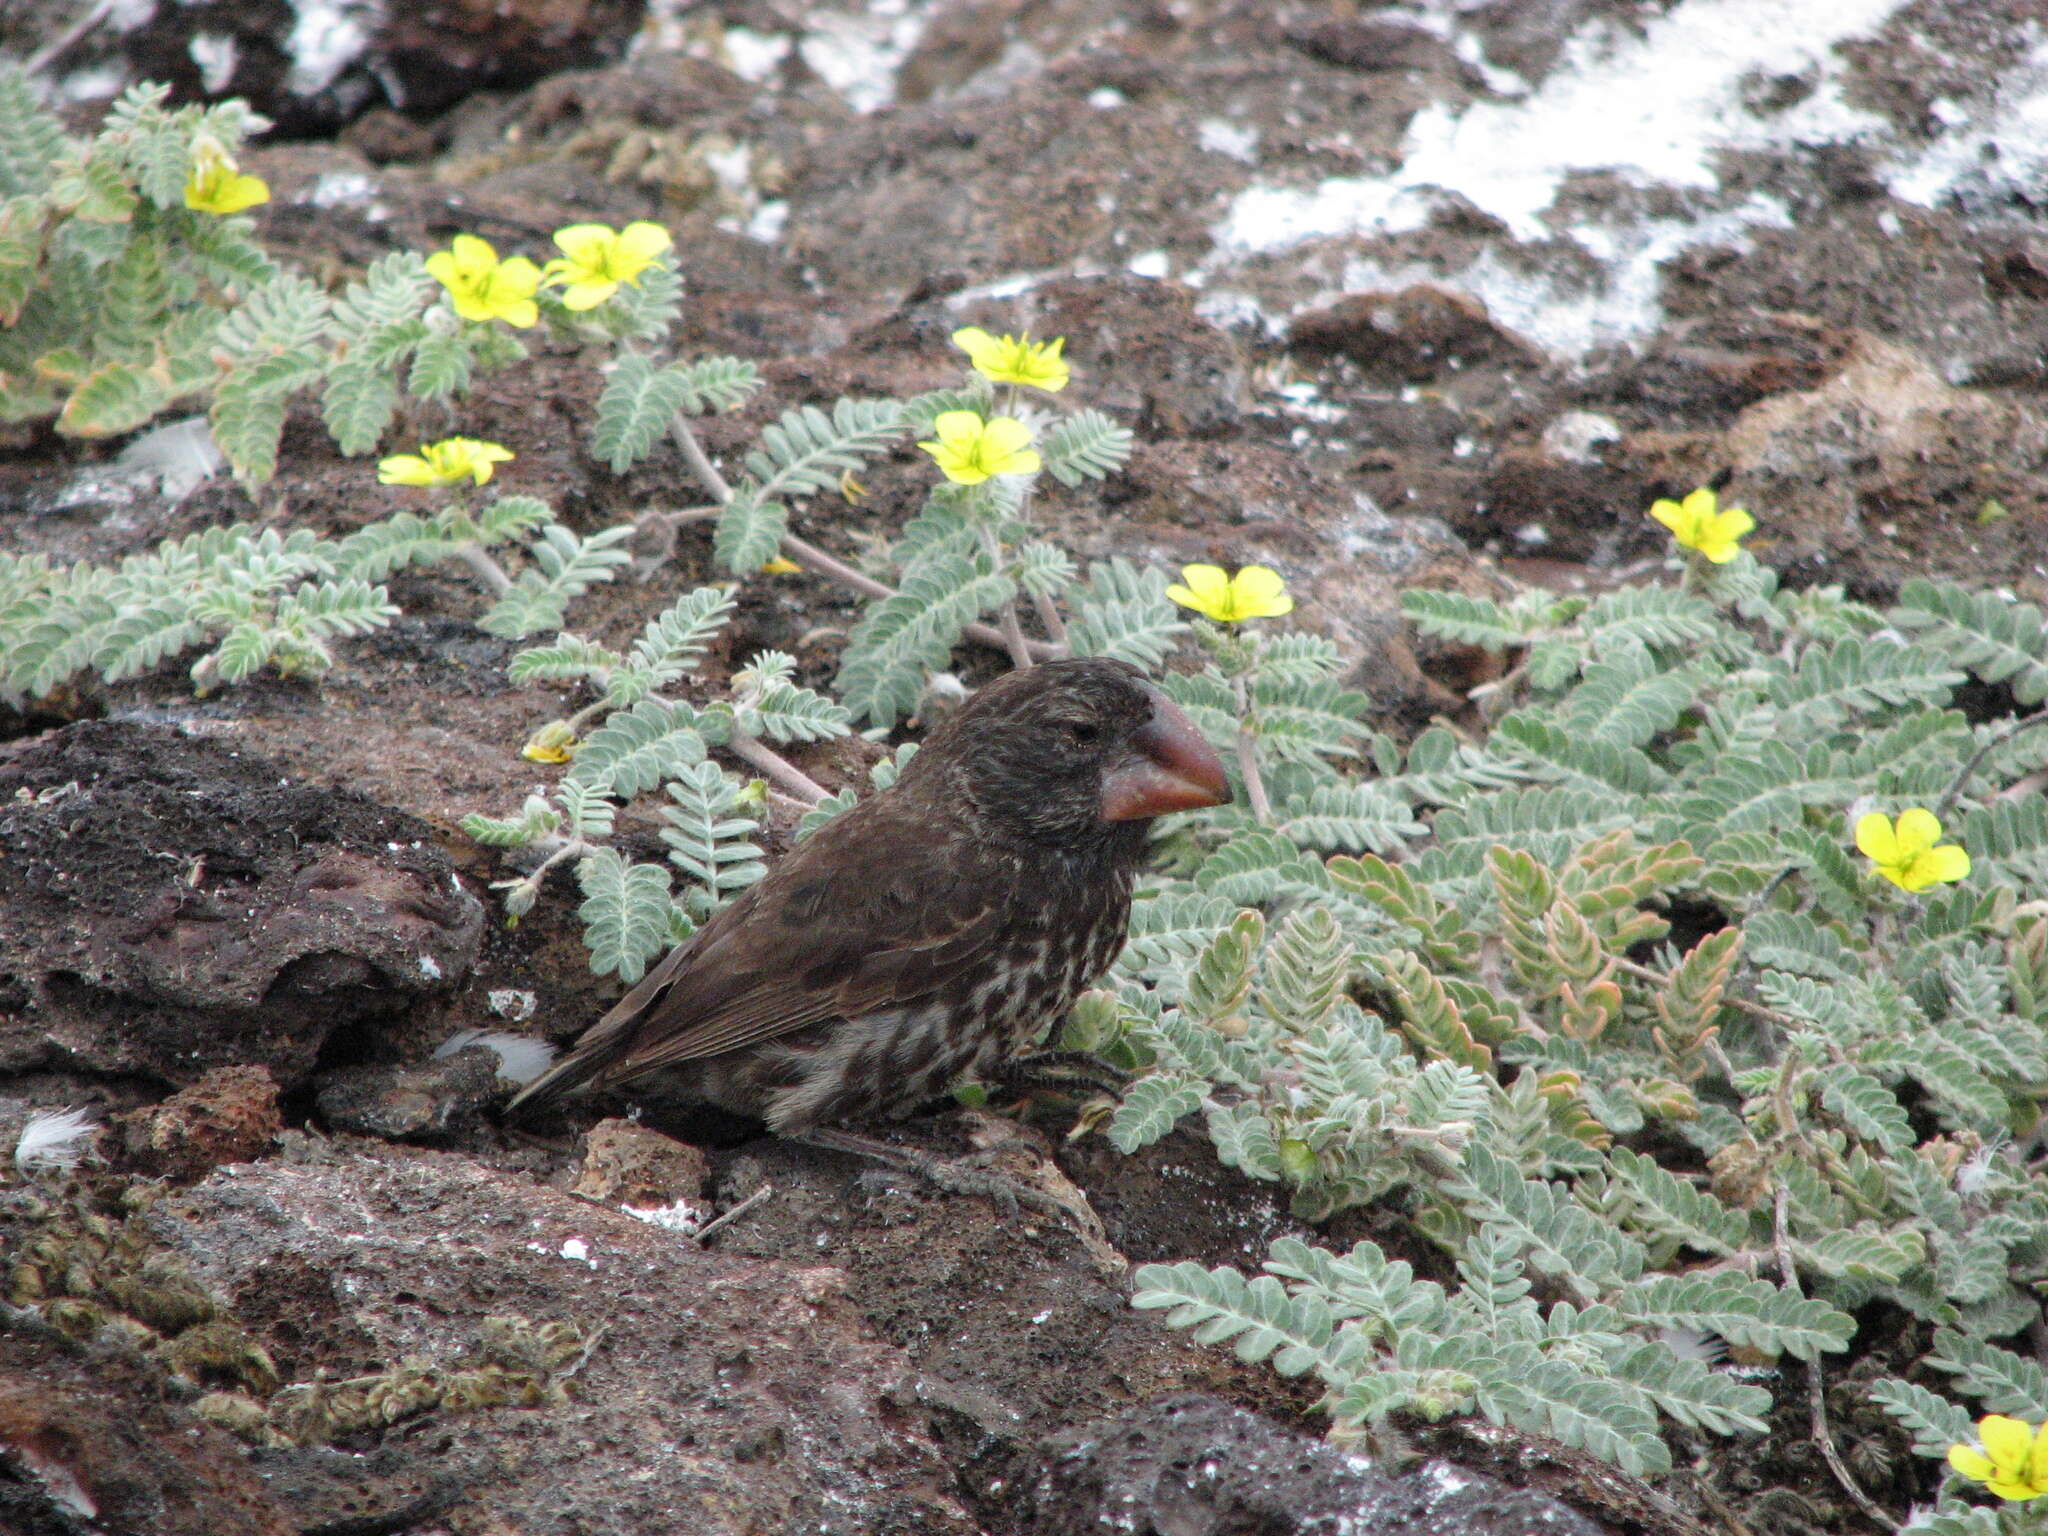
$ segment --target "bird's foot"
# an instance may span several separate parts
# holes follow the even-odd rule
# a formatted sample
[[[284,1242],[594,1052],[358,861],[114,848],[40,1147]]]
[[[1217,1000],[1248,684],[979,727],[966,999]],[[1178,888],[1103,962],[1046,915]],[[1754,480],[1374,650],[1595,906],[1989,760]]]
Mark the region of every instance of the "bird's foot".
[[[788,1137],[803,1144],[860,1157],[894,1171],[916,1177],[941,1193],[977,1196],[991,1200],[1005,1215],[1015,1215],[1020,1205],[1053,1216],[1072,1216],[1070,1207],[1045,1192],[1006,1177],[981,1165],[982,1153],[968,1158],[950,1158],[838,1129],[823,1128]]]
[[[991,1090],[1021,1094],[1036,1090],[1071,1093],[1092,1091],[1118,1097],[1129,1086],[1132,1076],[1089,1052],[1074,1050],[1045,1050],[999,1062],[981,1074],[982,1081]]]

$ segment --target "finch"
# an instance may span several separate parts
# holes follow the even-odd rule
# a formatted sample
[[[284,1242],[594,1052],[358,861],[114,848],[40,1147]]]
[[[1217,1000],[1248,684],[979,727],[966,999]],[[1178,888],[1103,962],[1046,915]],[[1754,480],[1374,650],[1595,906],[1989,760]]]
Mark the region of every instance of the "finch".
[[[1019,669],[983,687],[928,739],[894,784],[831,820],[667,957],[508,1108],[524,1112],[573,1091],[634,1087],[637,1096],[713,1106],[763,1120],[771,1131],[800,1138],[844,1121],[899,1117],[941,1093],[962,1073],[982,1072],[1018,1053],[1109,968],[1125,942],[1134,877],[1144,858],[1148,819],[1229,799],[1222,761],[1185,714],[1135,668],[1109,659],[1071,659]]]

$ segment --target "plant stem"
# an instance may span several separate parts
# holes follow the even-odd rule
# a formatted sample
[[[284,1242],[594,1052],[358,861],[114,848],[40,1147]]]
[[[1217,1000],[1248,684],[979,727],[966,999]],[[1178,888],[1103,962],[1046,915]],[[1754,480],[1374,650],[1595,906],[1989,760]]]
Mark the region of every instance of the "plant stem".
[[[733,492],[729,484],[707,456],[685,416],[678,414],[671,419],[671,435],[692,471],[714,502],[721,506],[733,500]]]
[[[1804,1027],[1801,1021],[1762,1005],[1751,1002],[1724,990],[1720,1005],[1731,1007],[1759,1019],[1770,1021],[1782,1028],[1795,1031]],[[1614,956],[1616,967],[1631,976],[1663,986],[1670,985],[1671,976],[1647,966]]]
[[[512,586],[512,581],[503,568],[479,542],[463,541],[455,546],[453,553],[468,569],[482,581],[494,598],[503,596]]]
[[[897,595],[896,589],[851,567],[825,551],[793,534],[785,534],[781,542],[781,550],[789,559],[840,582],[869,597],[884,599]]]
[[[1251,726],[1246,680],[1241,676],[1232,680],[1240,723],[1236,746],[1236,756],[1241,778],[1245,784],[1249,805],[1257,824],[1270,827],[1273,819],[1271,806],[1257,760],[1255,736]]]
[[[1823,1370],[1818,1354],[1806,1364],[1811,1437],[1833,1476],[1864,1516],[1883,1529],[1895,1531],[1900,1527],[1859,1485],[1837,1451],[1827,1419]],[[1802,1295],[1789,1240],[1789,1188],[1781,1179],[1776,1182],[1773,1210],[1773,1241],[1781,1271],[1784,1286],[1796,1296]]]
[[[29,58],[23,66],[24,73],[31,77],[39,75],[86,36],[105,22],[114,8],[114,0],[98,0],[75,21]]]
[[[872,598],[885,599],[897,595],[896,589],[861,572],[793,533],[784,533],[779,549],[788,558]],[[686,420],[679,415],[671,421],[672,437],[701,485],[720,507],[733,498],[732,488],[708,458]],[[1010,644],[1001,630],[977,621],[964,626],[965,635],[982,643],[1008,649]],[[1064,646],[1045,642],[1025,641],[1027,653],[1032,660],[1050,659],[1065,654]]]
[[[1052,644],[1064,652],[1070,649],[1069,639],[1064,621],[1049,595],[1035,592],[1033,601],[1037,614]]]
[[[1990,753],[2026,730],[2048,722],[2048,711],[2042,711],[2014,722],[1985,741],[1968,760],[1954,778],[1935,807],[1936,819],[1946,819],[1962,791],[1983,761]]]
[[[1023,633],[1014,597],[1003,603],[999,611],[1001,636],[1015,666],[1020,669],[1029,668],[1034,662]],[[1003,554],[999,537],[994,527],[984,522],[980,531],[984,549],[990,558],[992,569],[1000,571],[1003,563]]]
[[[757,737],[735,726],[726,745],[733,754],[765,774],[769,779],[808,804],[814,805],[830,797],[830,793]]]

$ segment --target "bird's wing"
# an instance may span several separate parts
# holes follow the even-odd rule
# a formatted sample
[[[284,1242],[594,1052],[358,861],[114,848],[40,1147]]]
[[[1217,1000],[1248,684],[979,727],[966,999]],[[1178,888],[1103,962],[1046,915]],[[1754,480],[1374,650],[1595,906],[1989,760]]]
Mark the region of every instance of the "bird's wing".
[[[593,1082],[611,1085],[668,1066],[750,1046],[828,1019],[859,1016],[906,1004],[941,991],[988,963],[1018,871],[945,828],[912,823],[885,799],[867,815],[851,810],[806,841],[770,875],[666,960],[586,1035],[574,1054],[600,1057]],[[934,837],[948,846],[949,857],[929,857]],[[921,858],[886,857],[922,848]]]

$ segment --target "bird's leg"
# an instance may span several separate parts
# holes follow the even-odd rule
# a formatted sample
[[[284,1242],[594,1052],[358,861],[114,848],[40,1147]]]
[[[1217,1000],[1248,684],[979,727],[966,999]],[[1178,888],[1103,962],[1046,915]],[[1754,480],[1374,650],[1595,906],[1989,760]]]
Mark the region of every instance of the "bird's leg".
[[[998,1062],[981,1073],[981,1079],[988,1088],[1022,1094],[1034,1090],[1061,1092],[1090,1090],[1118,1097],[1129,1085],[1132,1076],[1089,1052],[1074,1050],[1044,1050]]]
[[[915,1176],[943,1193],[983,1196],[1009,1214],[1020,1204],[1053,1216],[1068,1214],[1065,1206],[1047,1194],[960,1159],[940,1157],[918,1149],[903,1147],[848,1131],[830,1128],[820,1128],[788,1135],[787,1139],[817,1148],[851,1154]]]

